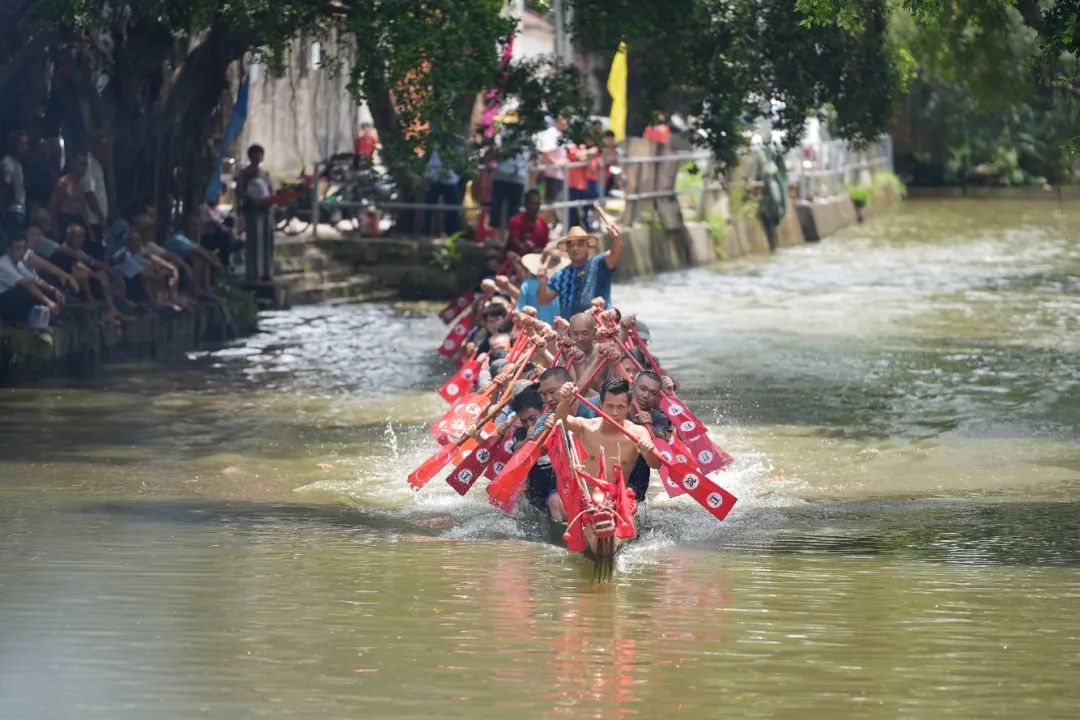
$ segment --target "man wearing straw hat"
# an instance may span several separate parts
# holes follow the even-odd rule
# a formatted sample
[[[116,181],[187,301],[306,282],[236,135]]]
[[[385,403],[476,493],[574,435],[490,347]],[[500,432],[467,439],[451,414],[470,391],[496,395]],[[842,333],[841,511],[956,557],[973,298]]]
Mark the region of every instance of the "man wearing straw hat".
[[[519,310],[529,305],[537,310],[537,318],[551,325],[560,313],[560,301],[557,295],[547,303],[542,303],[538,296],[540,284],[538,278],[541,273],[547,276],[553,275],[569,265],[569,260],[564,254],[552,251],[547,251],[543,253],[531,253],[520,257],[520,263],[527,275],[522,283],[516,308]]]
[[[579,226],[571,227],[567,235],[557,242],[556,247],[568,254],[571,265],[549,275],[542,267],[537,276],[539,283],[537,298],[542,303],[548,303],[557,296],[560,302],[560,315],[567,319],[576,314],[585,312],[589,309],[594,298],[602,296],[607,306],[611,307],[611,284],[613,273],[622,254],[623,243],[620,229],[601,213],[610,241],[610,249],[591,256],[591,252],[597,248],[598,238]]]

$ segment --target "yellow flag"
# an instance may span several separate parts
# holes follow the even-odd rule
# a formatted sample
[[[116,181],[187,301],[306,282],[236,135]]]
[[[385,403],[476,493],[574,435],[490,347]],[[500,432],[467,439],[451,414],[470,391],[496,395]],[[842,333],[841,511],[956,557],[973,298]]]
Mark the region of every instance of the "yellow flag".
[[[614,133],[616,142],[621,142],[625,139],[627,110],[627,50],[625,42],[621,42],[612,62],[607,83],[607,89],[612,99],[610,114],[610,128]]]

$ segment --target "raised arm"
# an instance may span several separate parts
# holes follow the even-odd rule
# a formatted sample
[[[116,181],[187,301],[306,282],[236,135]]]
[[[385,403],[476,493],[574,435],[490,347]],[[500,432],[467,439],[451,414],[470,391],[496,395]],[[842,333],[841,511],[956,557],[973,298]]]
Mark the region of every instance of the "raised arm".
[[[548,272],[546,266],[541,266],[537,275],[538,282],[537,299],[541,304],[546,305],[552,302],[559,295],[548,287]]]
[[[645,427],[632,425],[633,429],[632,431],[637,438],[637,449],[649,467],[656,470],[661,465],[660,460],[649,433]]]
[[[78,291],[78,285],[72,276],[47,260],[31,252],[24,260],[25,264],[32,269],[48,274],[59,279],[62,285],[67,287],[74,292]]]
[[[585,428],[582,420],[570,414],[570,410],[575,401],[575,395],[579,389],[571,382],[566,382],[559,390],[558,395],[559,401],[555,411],[554,416],[557,421],[562,421],[566,429],[571,431],[582,432]]]
[[[623,240],[621,231],[615,223],[606,224],[607,232],[610,239],[610,246],[605,255],[605,262],[608,268],[614,270],[617,266],[623,251]]]

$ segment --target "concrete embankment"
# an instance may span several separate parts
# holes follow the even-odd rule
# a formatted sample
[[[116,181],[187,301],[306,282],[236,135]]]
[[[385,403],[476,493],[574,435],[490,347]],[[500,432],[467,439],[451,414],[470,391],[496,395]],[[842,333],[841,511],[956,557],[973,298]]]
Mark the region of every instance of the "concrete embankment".
[[[729,214],[723,230],[717,231],[705,223],[692,221],[672,223],[670,228],[663,225],[663,213],[659,213],[651,224],[638,224],[624,231],[625,247],[617,278],[625,279],[698,266],[757,253],[769,253],[768,237],[760,220],[737,213]],[[874,191],[868,204],[858,212],[849,197],[839,196],[795,205],[785,214],[778,227],[778,247],[783,248],[821,240],[843,229],[879,214],[899,200],[888,188]]]
[[[233,337],[253,333],[256,328],[257,307],[252,294],[233,289],[228,295],[224,308],[216,303],[203,302],[182,313],[167,318],[152,312],[121,324],[101,323],[98,309],[73,306],[66,307],[57,325],[44,329],[0,328],[0,385],[26,384],[50,376],[90,376],[105,363],[146,360],[161,360],[173,354],[218,344]]]
[[[454,297],[479,281],[487,256],[498,251],[463,238],[452,243],[441,239],[426,241],[403,237],[363,237],[321,225],[318,240],[308,235],[278,239],[279,278],[274,299],[278,308],[317,302],[350,302],[398,297],[409,299],[444,299]],[[625,248],[616,279],[651,275],[769,251],[765,229],[757,218],[728,210],[723,193],[713,201],[724,221],[722,230],[703,222],[685,221],[683,211],[649,213],[647,221],[624,227]],[[814,242],[882,212],[899,200],[888,187],[874,190],[867,206],[858,211],[846,194],[791,206],[777,229],[779,248]]]

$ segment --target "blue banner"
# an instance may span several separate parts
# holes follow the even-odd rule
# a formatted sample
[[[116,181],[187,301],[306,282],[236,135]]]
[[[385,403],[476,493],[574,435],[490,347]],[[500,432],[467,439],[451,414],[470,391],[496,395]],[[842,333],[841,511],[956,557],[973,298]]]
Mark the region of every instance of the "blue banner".
[[[205,196],[208,202],[220,197],[222,189],[221,167],[227,150],[239,136],[247,119],[250,78],[246,77],[242,82],[223,137],[222,144],[217,163],[210,179]]]

